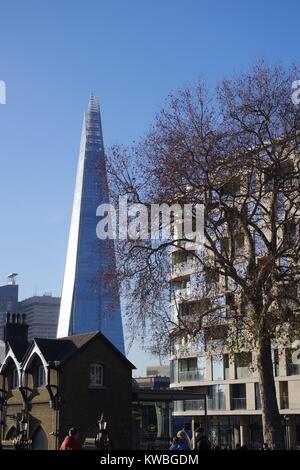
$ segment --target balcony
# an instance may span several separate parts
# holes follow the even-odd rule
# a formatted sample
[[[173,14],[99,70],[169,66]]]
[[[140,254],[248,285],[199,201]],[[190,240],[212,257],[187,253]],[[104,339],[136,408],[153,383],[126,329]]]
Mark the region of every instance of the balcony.
[[[196,370],[183,371],[179,371],[178,376],[179,383],[180,382],[189,382],[205,380],[205,371],[200,369],[196,369]]]
[[[246,408],[246,397],[242,397],[244,398],[232,398],[232,410],[245,410]]]
[[[174,411],[176,412],[195,411],[204,411],[204,400],[192,400],[184,401],[180,400],[182,401],[175,401],[174,404]]]
[[[175,289],[172,295],[177,300],[185,300],[191,298],[192,294],[192,291],[190,286],[187,286],[187,287]]]
[[[199,411],[204,411],[204,400],[189,400],[183,401],[174,401],[174,412]],[[207,407],[208,411],[212,411],[225,410],[226,408],[225,397],[219,397],[219,399],[213,398],[207,398]]]
[[[300,364],[287,363],[287,372],[289,376],[294,375],[300,375]]]
[[[197,269],[200,269],[201,267],[198,260],[198,262],[197,263],[197,259],[188,259],[188,260],[180,262],[173,264],[172,269],[172,276],[175,277],[180,276],[186,273],[190,273]]]

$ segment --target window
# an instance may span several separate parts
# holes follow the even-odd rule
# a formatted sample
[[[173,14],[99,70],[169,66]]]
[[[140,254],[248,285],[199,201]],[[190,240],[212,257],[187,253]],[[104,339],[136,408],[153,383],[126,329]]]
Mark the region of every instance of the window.
[[[206,328],[205,333],[205,348],[207,351],[211,350],[215,350],[222,347],[226,341],[228,334],[228,328],[224,325],[214,325],[216,326]]]
[[[287,349],[286,352],[286,360],[287,374],[288,376],[295,375],[300,375],[300,364],[296,363],[293,359],[293,353],[296,351],[292,349]]]
[[[224,380],[224,371],[223,356],[221,355],[214,355],[216,356],[212,356],[212,376],[213,380]]]
[[[275,377],[279,375],[279,354],[278,349],[272,349],[272,354],[273,372]]]
[[[260,388],[259,383],[255,383],[255,408],[256,410],[260,410],[261,408],[261,401]]]
[[[224,385],[211,385],[213,386],[208,386],[208,410],[225,410],[226,408],[226,395],[225,390],[226,390]]]
[[[178,381],[178,360],[171,360],[170,363],[170,382],[173,383],[177,383]]]
[[[246,409],[246,385],[244,384],[235,384],[231,385],[231,404],[232,410],[235,410]]]
[[[212,356],[212,376],[213,380],[225,380],[229,378],[229,358],[228,354],[224,354],[226,355],[216,355]]]
[[[206,361],[205,357],[196,357],[192,358],[184,359],[179,360],[179,382],[190,381],[195,381],[204,380],[205,378]]]
[[[224,376],[224,378],[225,380],[229,379],[229,355],[227,354],[226,353],[223,357]]]
[[[37,387],[41,387],[45,386],[46,380],[44,367],[41,363],[40,365],[38,365],[36,372],[36,385]]]
[[[11,373],[10,382],[10,388],[12,389],[16,389],[18,387],[19,383],[18,373],[17,368],[13,368]]]
[[[247,378],[251,376],[252,356],[253,355],[249,352],[244,352],[240,353],[236,353],[235,356],[235,375],[236,379],[240,379]]]
[[[202,299],[196,301],[184,302],[179,305],[179,316],[181,317],[192,316],[196,316],[196,317],[201,314],[208,312],[210,308],[210,303],[209,299]]]
[[[90,367],[90,386],[93,387],[99,387],[103,386],[103,366],[100,364],[91,364]]]
[[[211,267],[205,267],[206,282],[208,287],[210,287],[212,283],[213,284],[217,283],[219,280],[219,274],[217,270],[217,268]]]
[[[289,397],[288,382],[286,381],[282,382],[279,382],[280,401],[280,408],[283,409],[288,409],[289,407]]]

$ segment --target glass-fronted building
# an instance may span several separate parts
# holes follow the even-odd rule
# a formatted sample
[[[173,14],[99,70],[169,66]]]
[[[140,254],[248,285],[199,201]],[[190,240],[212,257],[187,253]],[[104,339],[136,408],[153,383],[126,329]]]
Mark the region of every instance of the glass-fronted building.
[[[99,330],[122,352],[124,352],[124,343],[119,296],[115,287],[111,286],[115,271],[115,263],[114,244],[113,240],[98,240],[96,233],[96,229],[99,219],[96,215],[97,208],[100,204],[109,203],[107,175],[102,132],[99,101],[91,95],[87,111],[84,116],[80,150],[73,207],[62,295],[57,336],[61,337]]]

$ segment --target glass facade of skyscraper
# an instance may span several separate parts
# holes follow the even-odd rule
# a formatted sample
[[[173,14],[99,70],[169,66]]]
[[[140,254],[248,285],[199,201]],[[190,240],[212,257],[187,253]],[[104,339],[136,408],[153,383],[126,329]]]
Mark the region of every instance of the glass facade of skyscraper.
[[[120,351],[124,353],[124,343],[119,296],[116,289],[108,279],[107,274],[113,280],[115,270],[114,244],[112,240],[99,240],[96,235],[96,227],[99,220],[96,216],[97,207],[101,204],[109,202],[108,185],[102,133],[100,111],[98,100],[92,96],[84,118],[72,216],[60,312],[58,328],[58,337],[100,330]]]

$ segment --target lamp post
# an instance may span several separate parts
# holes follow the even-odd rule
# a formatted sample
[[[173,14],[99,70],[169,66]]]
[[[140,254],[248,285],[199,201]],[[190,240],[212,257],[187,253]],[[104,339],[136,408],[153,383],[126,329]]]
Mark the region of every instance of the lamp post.
[[[2,448],[2,444],[3,432],[5,425],[6,414],[7,408],[7,400],[6,402],[8,392],[6,390],[2,389],[0,389],[0,451]]]
[[[285,428],[286,434],[286,450],[290,450],[290,429],[289,425],[290,417],[288,415],[284,415]]]
[[[14,445],[16,450],[29,450],[30,448],[31,443],[28,438],[28,420],[23,410],[23,413],[21,419],[17,419],[18,431],[18,435],[16,440],[15,441]]]
[[[95,447],[96,445],[97,450],[112,450],[112,442],[109,434],[107,428],[107,423],[104,419],[104,415],[102,412],[100,420],[98,420],[98,424],[99,432],[96,437],[95,440]]]
[[[60,399],[60,368],[61,362],[56,360],[57,361],[49,361],[48,364],[47,376],[46,383],[46,387],[50,396],[50,405],[53,410],[55,410],[55,431],[49,434],[55,437],[55,450],[57,450],[59,445],[59,438],[60,434],[59,429],[59,421]],[[56,370],[56,380],[54,384],[52,383],[51,378],[51,369]]]

